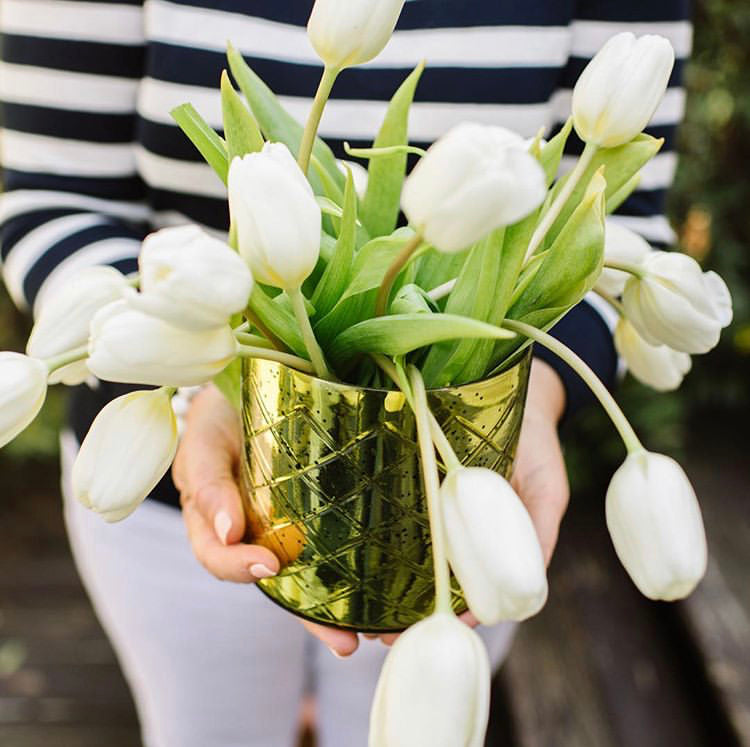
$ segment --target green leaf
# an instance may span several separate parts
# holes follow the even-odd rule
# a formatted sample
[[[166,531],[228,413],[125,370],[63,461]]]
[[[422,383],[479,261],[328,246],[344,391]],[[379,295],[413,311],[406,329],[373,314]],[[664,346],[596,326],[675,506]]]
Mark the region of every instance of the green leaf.
[[[365,320],[347,329],[336,337],[328,351],[329,359],[335,364],[343,364],[359,353],[381,353],[389,356],[404,355],[419,348],[445,340],[469,337],[485,337],[493,339],[508,339],[514,335],[507,330],[472,319],[450,314],[417,314],[393,315]]]
[[[560,214],[547,234],[545,246],[551,244],[558,235],[582,199],[594,174],[604,165],[607,184],[605,195],[608,200],[625,186],[660,149],[664,141],[645,134],[640,134],[630,142],[618,147],[598,150]],[[559,192],[565,181],[564,177],[555,185],[550,196],[553,200]]]
[[[489,318],[495,301],[494,292],[500,269],[504,229],[498,229],[480,241],[472,248],[445,306],[446,313],[459,315],[485,321]],[[435,345],[428,354],[422,369],[426,385],[431,388],[445,386],[452,382],[456,373],[462,369],[472,352],[474,339],[468,339],[454,342]]]
[[[436,305],[422,288],[413,283],[409,283],[401,288],[396,294],[389,308],[390,314],[396,315],[420,313],[438,313],[439,310]]]
[[[637,188],[641,180],[641,174],[639,171],[617,191],[607,197],[606,208],[607,215],[615,212],[630,196]]]
[[[174,108],[170,113],[181,129],[190,140],[206,161],[214,170],[226,186],[227,180],[229,157],[225,141],[210,127],[191,104],[187,103]]]
[[[230,43],[228,47],[227,57],[231,71],[240,89],[244,94],[261,129],[268,140],[284,143],[295,156],[298,154],[302,138],[303,128],[284,108],[271,90],[253,70],[246,63],[237,49]],[[335,157],[330,149],[320,138],[316,138],[313,153],[334,181],[343,188],[345,177],[338,168]],[[323,193],[322,187],[314,173],[307,173],[317,194]]]
[[[305,345],[295,318],[281,303],[277,303],[271,299],[257,283],[253,289],[249,303],[249,308],[273,335],[283,342],[293,353],[306,359],[310,358]]]
[[[550,140],[541,149],[539,160],[545,172],[548,187],[552,184],[558,172],[559,166],[565,147],[573,126],[572,115],[566,122],[562,129]]]
[[[398,153],[391,156],[377,158],[370,161],[368,172],[368,185],[361,212],[363,224],[370,235],[374,237],[390,234],[396,227],[399,213],[400,197],[406,170],[407,157],[405,153]],[[424,62],[420,62],[395,93],[389,105],[382,125],[374,143],[376,148],[408,144],[408,117],[415,90],[424,68]]]
[[[213,383],[224,395],[229,402],[238,412],[241,411],[241,387],[242,365],[241,358],[237,357],[226,368],[213,379]]]
[[[344,292],[350,277],[356,244],[357,212],[357,200],[352,173],[347,169],[347,180],[345,189],[343,213],[340,232],[334,253],[312,297],[312,302],[316,309],[318,316],[323,317],[332,309]]]
[[[317,322],[314,329],[317,338],[324,347],[345,328],[374,315],[377,290],[388,268],[405,244],[414,234],[413,230],[407,227],[402,227],[389,236],[376,238],[364,245],[355,256],[351,274],[351,281],[331,311]]]
[[[255,119],[248,110],[231,84],[227,72],[223,70],[221,78],[221,97],[225,138],[227,143],[229,164],[236,157],[242,157],[247,154],[262,150],[264,141]]]
[[[426,252],[417,262],[417,270],[415,282],[421,287],[429,291],[449,281],[457,278],[470,253],[470,248],[456,253],[443,253],[433,248]]]

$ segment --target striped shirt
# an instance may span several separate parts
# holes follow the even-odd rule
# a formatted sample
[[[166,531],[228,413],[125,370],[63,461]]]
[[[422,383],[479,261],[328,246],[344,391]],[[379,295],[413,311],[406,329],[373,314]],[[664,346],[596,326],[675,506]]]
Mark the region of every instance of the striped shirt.
[[[222,128],[218,84],[228,38],[298,119],[304,120],[322,68],[304,31],[312,0],[0,0],[1,60],[0,64],[1,148],[5,192],[0,203],[2,273],[10,294],[19,307],[32,310],[50,290],[84,265],[107,263],[132,272],[142,238],[149,230],[190,220],[219,231],[227,231],[226,188],[170,119],[170,109],[190,100],[214,128]],[[677,61],[669,88],[647,131],[666,140],[664,150],[645,168],[639,189],[620,209],[621,220],[655,244],[670,243],[673,235],[663,214],[664,196],[675,171],[674,131],[685,106],[680,77],[691,43],[688,0],[561,0],[555,3],[544,0],[408,0],[391,41],[375,61],[343,72],[335,86],[320,131],[340,156],[344,139],[355,145],[369,145],[380,124],[388,98],[421,58],[428,60],[410,117],[410,137],[415,144],[428,144],[454,124],[467,120],[504,125],[528,137],[544,126],[553,132],[569,115],[572,86],[588,60],[611,35],[624,30],[665,35],[676,49]],[[614,377],[615,357],[606,325],[590,305],[582,304],[569,314],[556,333],[587,359],[606,381]],[[585,395],[570,375],[561,367],[573,403]],[[579,153],[582,144],[572,137],[564,167]]]

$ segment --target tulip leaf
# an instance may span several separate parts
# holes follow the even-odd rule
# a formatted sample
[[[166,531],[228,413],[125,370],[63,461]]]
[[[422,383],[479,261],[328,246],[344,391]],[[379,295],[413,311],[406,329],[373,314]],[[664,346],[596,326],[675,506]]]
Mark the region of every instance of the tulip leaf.
[[[390,313],[396,315],[403,314],[426,313],[440,313],[436,305],[422,288],[413,283],[409,283],[401,288],[396,294],[389,308]]]
[[[557,174],[562,156],[567,142],[573,126],[573,120],[570,116],[559,132],[542,147],[539,159],[546,176],[546,182],[548,187],[552,184]]]
[[[284,143],[295,156],[298,154],[304,129],[284,108],[271,90],[247,64],[238,50],[230,42],[227,54],[230,69],[240,89],[245,96],[262,131],[268,140]],[[313,150],[315,156],[335,182],[343,188],[345,179],[338,167],[336,160],[331,150],[320,138],[316,138]],[[317,194],[323,191],[313,172],[310,176]]]
[[[368,170],[368,186],[362,206],[362,222],[371,237],[389,235],[395,229],[398,220],[401,191],[406,171],[407,157],[405,153],[397,153],[391,156],[380,157],[371,159]],[[395,93],[390,103],[380,130],[372,147],[379,148],[408,144],[408,117],[415,90],[424,68],[424,62],[420,62]]]
[[[227,72],[223,70],[221,78],[221,97],[225,137],[227,145],[229,164],[236,157],[242,157],[247,154],[262,150],[264,141],[255,119],[242,101],[230,82]]]
[[[327,197],[317,195],[315,198],[322,213],[332,216],[339,219],[343,217],[343,211],[341,207],[332,200]]]
[[[500,270],[504,229],[498,229],[473,246],[445,306],[445,313],[465,316],[484,321],[490,317],[494,303],[494,290]],[[464,366],[472,352],[474,338],[461,340],[434,345],[429,352],[422,369],[426,385],[431,388],[445,386],[451,383],[456,375]]]
[[[470,253],[470,248],[456,253],[443,253],[433,248],[425,253],[417,262],[417,270],[415,282],[421,287],[430,291],[447,282],[457,278]]]
[[[552,244],[582,199],[594,174],[604,165],[607,184],[605,195],[608,200],[623,188],[660,149],[664,141],[645,134],[640,134],[626,144],[612,148],[601,148],[597,151],[573,192],[547,234],[546,245]],[[549,196],[553,201],[565,182],[564,177],[555,186]]]
[[[392,315],[365,320],[350,327],[336,337],[328,350],[328,357],[335,365],[345,363],[359,353],[381,353],[388,356],[405,355],[417,349],[445,340],[469,337],[484,337],[498,340],[514,337],[513,333],[487,323],[465,317],[449,314],[418,314]]]
[[[377,291],[388,268],[405,244],[415,234],[409,227],[402,227],[389,236],[373,239],[363,246],[355,256],[349,284],[330,312],[320,319],[313,328],[320,343],[324,346],[345,329],[355,323],[373,316]]]
[[[617,191],[607,197],[606,208],[607,215],[616,211],[630,196],[638,187],[641,181],[641,174],[639,171]]]
[[[356,242],[357,216],[357,199],[351,170],[347,170],[347,179],[344,196],[344,205],[340,232],[334,253],[312,297],[312,302],[316,309],[316,313],[321,317],[325,316],[335,305],[338,300],[343,294],[349,280],[353,262]]]
[[[523,292],[514,302],[507,313],[508,318],[526,322],[540,328],[545,328],[554,323],[565,312],[578,303],[593,286],[599,276],[602,266],[604,249],[605,181],[600,172],[592,180],[588,191],[551,247],[543,255],[543,260],[532,260],[538,263],[538,268],[529,281]],[[493,356],[493,365],[501,362],[517,349],[517,341],[497,344]]]
[[[284,342],[291,351],[297,355],[309,359],[308,353],[295,318],[288,310],[284,308],[283,303],[275,303],[257,283],[253,289],[249,302],[249,309],[258,319],[275,337]]]
[[[183,132],[190,140],[206,161],[214,170],[226,186],[228,173],[229,155],[225,141],[214,131],[191,104],[187,103],[173,109],[170,113]]]

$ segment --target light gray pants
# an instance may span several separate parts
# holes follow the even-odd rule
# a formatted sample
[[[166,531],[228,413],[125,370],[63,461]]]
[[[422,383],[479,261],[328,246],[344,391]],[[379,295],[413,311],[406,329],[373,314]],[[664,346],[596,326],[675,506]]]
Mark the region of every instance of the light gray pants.
[[[379,641],[362,640],[359,650],[348,660],[337,660],[323,645],[307,634],[298,621],[251,587],[217,581],[194,559],[179,511],[148,500],[131,517],[111,526],[70,498],[69,476],[78,445],[70,434],[63,435],[63,488],[66,522],[76,564],[97,613],[113,645],[136,702],[145,747],[293,747],[302,695],[313,692],[316,700],[318,740],[321,747],[366,747],[370,704],[386,649]],[[514,626],[503,625],[481,631],[495,667],[502,661],[510,644]]]

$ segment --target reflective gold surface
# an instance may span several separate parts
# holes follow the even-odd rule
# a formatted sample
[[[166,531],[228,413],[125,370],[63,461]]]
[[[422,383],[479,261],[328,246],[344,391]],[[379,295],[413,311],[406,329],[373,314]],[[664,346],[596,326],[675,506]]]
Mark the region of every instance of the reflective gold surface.
[[[243,423],[246,437],[243,470],[244,499],[249,529],[248,540],[269,547],[281,560],[283,569],[278,576],[260,582],[261,589],[275,601],[296,614],[326,624],[372,632],[400,630],[431,613],[434,597],[429,527],[422,491],[414,418],[401,393],[332,384],[272,362],[248,358],[243,363]],[[528,356],[506,372],[484,382],[429,392],[430,406],[464,465],[487,467],[509,476],[521,425],[530,361]],[[465,608],[458,589],[453,602],[457,610]]]

